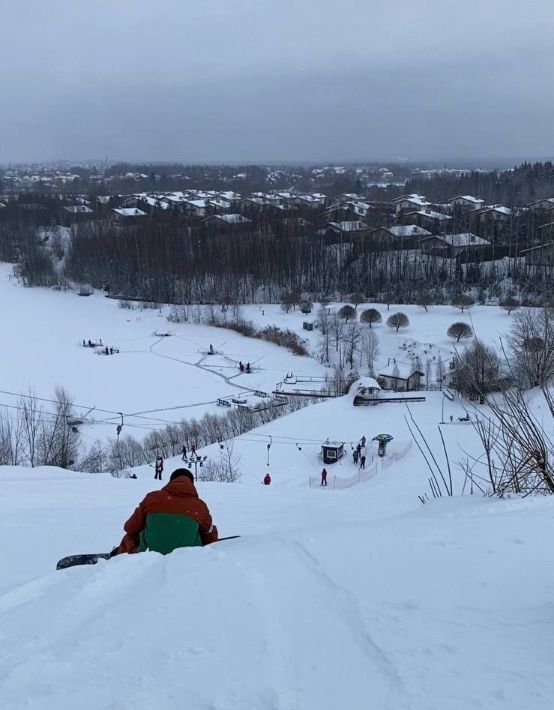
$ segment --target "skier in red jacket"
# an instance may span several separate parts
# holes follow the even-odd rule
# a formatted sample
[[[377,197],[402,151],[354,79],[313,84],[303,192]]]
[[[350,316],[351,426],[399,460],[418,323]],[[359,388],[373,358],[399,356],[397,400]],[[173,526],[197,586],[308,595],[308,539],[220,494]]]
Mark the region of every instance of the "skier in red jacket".
[[[269,472],[264,476],[264,477],[263,481],[264,485],[270,485],[271,481],[271,478]]]

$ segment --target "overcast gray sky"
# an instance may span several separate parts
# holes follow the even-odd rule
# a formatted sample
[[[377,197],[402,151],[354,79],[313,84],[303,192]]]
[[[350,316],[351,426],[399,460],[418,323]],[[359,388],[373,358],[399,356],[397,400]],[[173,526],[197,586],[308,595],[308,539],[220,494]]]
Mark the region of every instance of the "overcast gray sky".
[[[0,162],[104,157],[133,160],[219,161],[224,162],[276,160],[359,160],[405,156],[434,159],[452,156],[549,156],[554,154],[554,0],[255,0],[0,0]]]

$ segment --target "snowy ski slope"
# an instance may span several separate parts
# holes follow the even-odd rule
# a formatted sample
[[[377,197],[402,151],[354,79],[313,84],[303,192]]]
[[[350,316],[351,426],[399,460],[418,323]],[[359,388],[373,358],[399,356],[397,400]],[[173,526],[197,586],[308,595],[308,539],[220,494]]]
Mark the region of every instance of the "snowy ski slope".
[[[107,551],[120,540],[123,523],[146,492],[156,486],[151,467],[136,468],[136,481],[59,470],[0,467],[1,538],[0,611],[0,707],[4,710],[304,710],[472,710],[546,710],[552,707],[554,684],[550,668],[554,585],[551,546],[554,501],[547,497],[505,501],[459,496],[422,506],[417,497],[426,491],[428,472],[403,419],[410,413],[402,403],[353,408],[350,396],[306,408],[239,437],[234,443],[242,475],[236,484],[198,483],[200,494],[208,503],[222,535],[243,534],[242,538],[203,549],[179,550],[166,558],[153,553],[120,557],[94,566],[55,572],[56,561],[69,553]],[[297,358],[269,344],[246,340],[229,332],[197,326],[178,326],[178,335],[159,341],[159,358],[154,331],[169,325],[155,313],[127,312],[100,296],[85,298],[43,290],[24,290],[10,283],[4,270],[0,323],[11,344],[2,358],[1,390],[17,392],[30,385],[47,397],[57,383],[65,385],[79,403],[134,412],[181,403],[197,414],[214,405],[197,403],[219,396],[228,372],[218,359],[210,373],[195,366],[210,341],[238,359],[265,362],[255,386],[269,385],[291,369],[319,376],[324,369],[314,360]],[[329,468],[329,482],[356,477],[350,449],[363,434],[370,440],[378,433],[391,433],[390,466],[375,466],[368,481],[343,489],[308,488],[308,480],[321,472],[320,445],[327,438],[345,441],[346,457]],[[457,421],[465,411],[460,399],[444,400],[440,392],[428,392],[425,402],[410,405],[410,412],[437,451],[439,421],[454,463],[477,446],[471,425]],[[459,316],[448,306],[428,312],[404,306],[413,324],[404,335],[379,327],[382,363],[407,337],[447,349],[446,327]],[[510,318],[497,308],[475,308],[472,317],[483,338],[492,341],[506,331]],[[300,330],[304,316],[271,306],[245,308],[245,316]],[[90,335],[121,348],[120,356],[100,357],[77,344]],[[217,443],[200,452],[214,460],[221,454]],[[164,477],[181,462],[167,459]],[[260,485],[267,470],[273,475],[271,487]],[[455,472],[457,493],[463,488]],[[309,334],[314,349],[318,334]],[[371,443],[368,464],[376,449]]]

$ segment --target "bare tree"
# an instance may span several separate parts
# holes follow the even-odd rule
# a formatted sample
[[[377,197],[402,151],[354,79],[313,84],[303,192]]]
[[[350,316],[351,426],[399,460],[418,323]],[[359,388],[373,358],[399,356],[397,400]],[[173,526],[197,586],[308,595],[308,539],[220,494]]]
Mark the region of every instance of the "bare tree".
[[[369,373],[371,376],[375,377],[375,361],[380,354],[378,338],[374,330],[368,329],[363,332],[361,348],[361,358],[365,357]]]
[[[474,305],[475,301],[472,297],[465,294],[460,294],[452,300],[452,304],[456,307],[460,309],[462,313],[467,309]]]
[[[356,323],[352,323],[347,326],[343,337],[344,349],[344,357],[345,361],[349,366],[352,371],[354,368],[354,361],[360,351],[361,346],[362,334],[360,326]]]
[[[382,298],[382,302],[387,305],[387,311],[390,310],[390,305],[395,302],[395,297],[393,293],[392,292],[388,292],[384,294]]]
[[[455,322],[447,329],[447,334],[450,338],[455,339],[457,343],[463,338],[469,338],[473,336],[473,331],[470,325],[466,323],[462,322]]]
[[[347,304],[342,307],[338,312],[338,314],[347,324],[349,320],[356,318],[356,311],[352,306]]]
[[[508,342],[514,358],[514,373],[522,387],[533,387],[538,386],[544,389],[554,380],[554,312],[547,307],[536,311],[526,310],[518,315],[514,320]]]
[[[24,431],[23,420],[21,414],[21,410],[17,409],[14,414],[0,412],[0,465],[17,465],[21,462]]]
[[[319,325],[319,331],[321,335],[320,350],[320,357],[324,363],[329,363],[330,359],[330,346],[332,334],[332,327],[331,318],[326,308],[322,307],[319,311],[317,321]]]
[[[418,295],[416,299],[416,305],[423,307],[426,312],[428,311],[428,307],[433,303],[431,296],[428,291],[421,291]]]
[[[409,320],[406,314],[401,312],[393,314],[389,317],[387,321],[387,325],[392,328],[396,328],[395,329],[397,333],[400,328],[406,328],[409,324]]]
[[[351,295],[350,300],[352,304],[354,304],[355,309],[357,312],[357,307],[363,303],[365,302],[365,298],[363,294],[359,292],[356,292]]]
[[[361,322],[369,324],[370,328],[371,328],[373,324],[379,323],[382,321],[382,317],[378,310],[373,308],[362,311],[360,318]]]
[[[18,404],[22,415],[23,437],[25,452],[25,458],[30,466],[40,465],[37,460],[38,457],[37,446],[42,425],[43,416],[43,412],[38,400],[30,389],[29,394],[20,398]]]
[[[71,421],[74,417],[73,403],[69,395],[63,387],[57,387],[55,393],[55,412],[50,419],[43,421],[38,440],[38,447],[41,464],[68,468],[74,465],[78,455],[80,443],[80,438],[77,426],[72,425]]]
[[[483,404],[488,394],[500,390],[500,361],[496,351],[488,347],[479,340],[475,340],[473,344],[462,353],[456,356],[456,381],[458,390],[463,394],[471,399],[479,399]]]
[[[508,316],[513,311],[519,308],[520,304],[518,300],[512,297],[507,297],[499,303],[501,307],[508,312]]]

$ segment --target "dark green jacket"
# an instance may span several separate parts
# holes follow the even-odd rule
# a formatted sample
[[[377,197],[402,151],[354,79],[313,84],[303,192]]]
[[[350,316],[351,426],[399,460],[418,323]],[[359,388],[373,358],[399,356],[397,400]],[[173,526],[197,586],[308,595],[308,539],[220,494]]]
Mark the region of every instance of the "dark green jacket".
[[[202,546],[198,521],[183,515],[168,513],[149,513],[146,517],[146,525],[140,534],[140,551],[152,550],[163,554],[167,554],[180,547]]]

